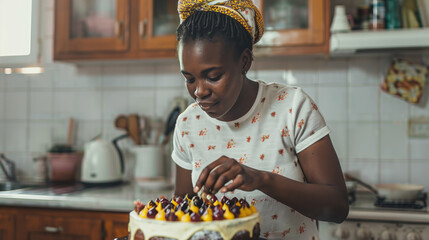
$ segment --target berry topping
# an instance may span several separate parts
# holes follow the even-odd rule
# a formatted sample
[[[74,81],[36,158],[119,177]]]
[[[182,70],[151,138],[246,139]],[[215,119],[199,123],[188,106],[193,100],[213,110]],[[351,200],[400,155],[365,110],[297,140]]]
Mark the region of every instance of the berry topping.
[[[193,212],[190,214],[190,218],[192,222],[197,222],[201,221],[201,216],[197,213],[196,212]]]
[[[147,218],[155,218],[155,216],[156,216],[158,212],[154,206],[153,208],[149,209],[147,213]]]

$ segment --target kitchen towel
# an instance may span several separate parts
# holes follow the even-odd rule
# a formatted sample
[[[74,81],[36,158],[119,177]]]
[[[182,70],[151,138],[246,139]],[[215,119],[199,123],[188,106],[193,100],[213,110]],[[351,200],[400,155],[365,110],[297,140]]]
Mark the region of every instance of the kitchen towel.
[[[413,64],[405,60],[401,59],[394,59],[391,64],[389,68],[385,78],[381,85],[381,89],[385,92],[399,97],[406,101],[414,104],[418,104],[421,98],[428,74],[429,71],[427,66],[422,65],[418,64]]]

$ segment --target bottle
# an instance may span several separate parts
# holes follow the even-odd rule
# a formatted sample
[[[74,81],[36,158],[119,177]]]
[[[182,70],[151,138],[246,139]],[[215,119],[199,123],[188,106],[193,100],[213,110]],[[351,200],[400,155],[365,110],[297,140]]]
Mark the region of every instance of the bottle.
[[[371,4],[370,5],[370,21],[369,28],[374,30],[379,29],[384,29],[385,27],[385,13],[386,11],[385,4],[384,0],[372,0]]]
[[[401,28],[400,9],[400,5],[399,0],[386,0],[386,28],[389,29],[394,29]]]

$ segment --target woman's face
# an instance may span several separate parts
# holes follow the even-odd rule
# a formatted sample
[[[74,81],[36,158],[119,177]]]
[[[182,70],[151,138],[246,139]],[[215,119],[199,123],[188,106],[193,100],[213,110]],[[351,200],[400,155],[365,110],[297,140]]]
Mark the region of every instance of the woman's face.
[[[243,70],[245,71],[242,56],[237,59],[231,46],[227,45],[221,38],[216,37],[212,40],[191,40],[185,43],[180,42],[178,50],[181,72],[186,80],[186,86],[190,95],[209,116],[222,121],[230,121],[239,117],[231,109],[237,102],[237,100],[243,88],[244,79]]]

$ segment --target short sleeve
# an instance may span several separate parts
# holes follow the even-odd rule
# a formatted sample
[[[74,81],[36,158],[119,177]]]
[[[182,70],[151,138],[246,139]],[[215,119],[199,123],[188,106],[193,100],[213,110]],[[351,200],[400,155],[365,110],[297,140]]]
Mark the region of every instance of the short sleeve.
[[[330,131],[326,124],[326,123],[315,102],[300,88],[298,88],[294,97],[293,105],[292,110],[292,120],[294,132],[294,138],[296,154],[305,149],[325,136],[328,135]]]
[[[181,126],[178,121],[176,124],[173,137],[173,150],[171,156],[173,161],[179,166],[183,168],[188,170],[192,170],[192,166],[191,159],[186,152],[187,149],[181,146],[185,146],[183,142],[183,139],[179,137],[182,130],[181,131]],[[179,118],[177,119],[180,119],[180,115]]]

